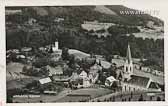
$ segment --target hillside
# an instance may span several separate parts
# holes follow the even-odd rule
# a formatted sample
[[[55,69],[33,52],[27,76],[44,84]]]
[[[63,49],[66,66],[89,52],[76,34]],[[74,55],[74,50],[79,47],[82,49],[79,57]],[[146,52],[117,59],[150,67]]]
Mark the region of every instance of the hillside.
[[[155,22],[155,24],[159,24],[164,22],[159,19],[146,14],[144,15],[124,15],[120,14],[120,11],[126,10],[129,11],[136,11],[136,10],[128,8],[124,6],[120,5],[112,5],[110,6],[63,6],[45,7],[27,7],[21,8],[23,7],[18,7],[15,9],[22,9],[23,11],[23,15],[29,15],[30,17],[37,18],[41,16],[50,16],[50,18],[55,17],[61,17],[66,19],[66,20],[74,22],[74,21],[79,24],[83,23],[83,21],[87,20],[94,21],[92,20],[97,20],[101,22],[108,22],[124,24],[133,25],[139,25],[146,24],[146,22],[151,20]],[[12,7],[8,7],[7,10],[9,9],[13,9]]]
[[[8,12],[6,15],[6,46],[7,50],[10,49],[20,49],[24,47],[30,47],[37,48],[54,43],[57,39],[59,42],[59,48],[67,47],[67,48],[79,50],[90,54],[93,53],[105,56],[106,60],[110,60],[111,55],[120,55],[124,57],[126,56],[126,49],[129,42],[132,52],[132,56],[138,58],[146,58],[151,61],[144,63],[146,64],[150,63],[151,64],[160,70],[163,70],[164,60],[164,39],[149,39],[149,37],[143,38],[143,34],[139,37],[134,36],[133,34],[136,33],[136,35],[140,33],[138,27],[141,26],[146,25],[147,22],[152,20],[156,26],[163,25],[163,21],[155,17],[146,14],[142,15],[121,15],[119,11],[126,10],[136,11],[136,10],[128,8],[124,6],[118,5],[114,5],[110,6],[68,6],[46,7],[6,7],[6,12]],[[102,37],[94,36],[92,32],[82,29],[81,26],[85,21],[93,21],[96,20],[99,22],[111,23],[115,25],[107,29],[109,33],[107,37]],[[10,10],[22,10],[21,13],[14,14],[7,11]],[[29,22],[33,17],[38,22],[29,24]],[[60,22],[55,22],[54,20],[59,18],[64,20]],[[154,30],[146,28],[147,31]],[[127,33],[130,36],[126,36]],[[150,34],[144,34],[147,36]],[[102,31],[98,31],[101,33]],[[121,24],[118,26],[116,25]]]

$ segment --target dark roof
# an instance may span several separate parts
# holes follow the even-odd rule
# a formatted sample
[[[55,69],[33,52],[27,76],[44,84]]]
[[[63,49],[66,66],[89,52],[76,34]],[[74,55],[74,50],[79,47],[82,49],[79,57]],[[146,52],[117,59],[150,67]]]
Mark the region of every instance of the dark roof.
[[[155,89],[159,89],[159,87],[157,83],[153,82],[151,82],[149,86],[149,88]]]
[[[132,75],[130,81],[129,79],[128,83],[139,86],[144,87],[146,88],[148,84],[148,83],[150,80],[150,78],[140,76]]]

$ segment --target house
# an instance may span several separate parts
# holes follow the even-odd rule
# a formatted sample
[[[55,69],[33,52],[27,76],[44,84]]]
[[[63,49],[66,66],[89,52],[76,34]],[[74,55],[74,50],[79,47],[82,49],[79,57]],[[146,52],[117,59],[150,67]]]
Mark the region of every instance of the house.
[[[95,73],[102,70],[102,66],[98,65],[100,64],[95,63],[94,65],[90,67],[90,72],[95,72]]]
[[[148,28],[154,28],[154,22],[152,21],[148,21],[146,25]]]
[[[12,53],[20,54],[19,53],[21,52],[17,49],[12,49]]]
[[[52,80],[48,77],[46,78],[44,78],[39,80],[40,84],[43,84],[41,85],[46,84],[52,82]]]
[[[28,55],[32,50],[32,48],[30,47],[23,47],[21,50],[21,52],[25,53],[26,56],[28,56]]]
[[[79,75],[79,77],[83,79],[86,78],[87,78],[87,73],[84,71],[82,71]]]
[[[141,70],[145,72],[151,72],[151,69],[149,67],[145,67],[141,66]]]
[[[63,75],[63,68],[59,65],[56,67],[52,67],[48,65],[46,66],[47,68],[48,71],[49,69],[49,76],[56,75]]]
[[[103,60],[101,61],[100,62],[101,66],[106,69],[109,69],[111,67],[111,63]]]
[[[102,71],[102,66],[101,66],[96,63],[92,66],[91,66],[89,71],[88,76],[91,82],[91,83],[95,83],[98,79],[99,74],[97,73],[100,71]]]
[[[46,90],[42,93],[50,95],[54,95],[59,94],[57,93],[59,92],[55,91]]]
[[[46,51],[48,49],[45,47],[39,47],[38,49],[41,51]]]
[[[36,23],[38,21],[36,19],[32,18],[30,18],[27,23],[30,25],[32,25]]]
[[[60,76],[54,75],[56,76],[52,76],[52,79],[57,82],[69,82],[71,78],[72,77],[66,76],[62,75],[64,76]]]
[[[19,59],[24,59],[27,58],[23,55],[17,55],[16,58]]]
[[[30,47],[24,47],[20,50],[23,52],[29,52],[33,49]]]
[[[56,17],[54,20],[54,22],[59,22],[64,21],[64,18]]]
[[[108,77],[107,77],[105,82],[105,86],[110,87],[111,87],[116,80],[118,83],[118,80],[117,80],[112,76]]]
[[[61,57],[62,51],[57,51],[53,53],[51,53],[51,60],[55,62],[59,61],[60,59],[61,61]]]
[[[82,72],[78,74],[77,72],[73,72],[71,77],[70,81],[72,88],[81,88],[90,87],[91,85],[91,81],[88,75],[85,71],[82,71]]]
[[[112,60],[112,64],[115,64],[117,68],[118,67],[124,66],[125,62],[123,59],[122,59],[113,58]]]

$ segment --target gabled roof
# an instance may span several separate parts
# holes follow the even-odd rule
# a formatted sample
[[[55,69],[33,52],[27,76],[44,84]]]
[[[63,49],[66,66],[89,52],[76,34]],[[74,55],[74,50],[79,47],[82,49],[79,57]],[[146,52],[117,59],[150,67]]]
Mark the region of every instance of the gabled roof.
[[[87,77],[87,73],[84,71],[82,71],[79,75],[79,77]]]
[[[79,74],[78,76],[77,72],[73,72],[70,78],[71,81],[75,81],[79,79]]]
[[[149,88],[154,89],[159,89],[160,88],[157,83],[153,82],[151,82],[149,86]]]
[[[63,74],[63,68],[59,65],[56,67],[52,67],[48,65],[47,64],[47,69],[49,69],[50,74]]]
[[[116,79],[112,76],[109,77],[105,79],[108,80],[111,82],[116,81]]]
[[[150,78],[140,76],[132,75],[130,80],[128,82],[129,84],[136,85],[142,87],[147,88],[150,81]]]
[[[53,81],[48,77],[46,78],[44,78],[39,80],[40,84],[45,84]]]

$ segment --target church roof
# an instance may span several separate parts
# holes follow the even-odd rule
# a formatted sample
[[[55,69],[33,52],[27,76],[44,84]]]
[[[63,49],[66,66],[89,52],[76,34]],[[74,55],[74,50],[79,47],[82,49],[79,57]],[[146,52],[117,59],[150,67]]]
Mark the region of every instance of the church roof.
[[[135,75],[131,75],[131,79],[127,82],[130,84],[143,87],[146,88],[147,88],[149,81],[150,83],[150,78],[139,76]]]
[[[128,43],[127,53],[126,58],[128,61],[129,64],[132,60],[131,51],[130,49],[130,45]]]

